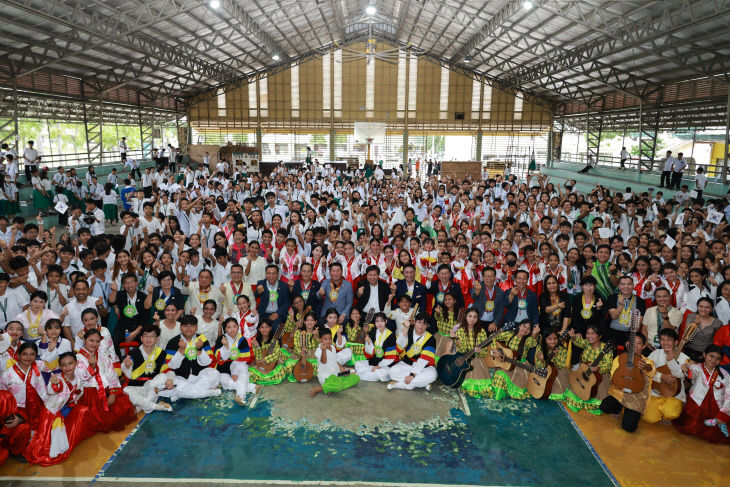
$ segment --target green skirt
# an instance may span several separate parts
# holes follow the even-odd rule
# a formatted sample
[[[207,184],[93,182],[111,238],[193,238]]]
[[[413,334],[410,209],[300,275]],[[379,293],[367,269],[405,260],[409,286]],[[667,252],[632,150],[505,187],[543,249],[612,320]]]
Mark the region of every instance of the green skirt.
[[[475,397],[493,397],[492,379],[465,379],[461,386],[461,390],[467,395]]]
[[[529,164],[528,169],[530,171],[535,171],[537,168],[536,162],[533,160],[531,160]]]
[[[291,369],[296,362],[294,359],[290,359],[281,364],[280,364],[270,372],[265,374],[254,367],[249,367],[249,381],[255,384],[266,385],[273,385],[281,383],[291,373]]]
[[[492,377],[492,384],[493,398],[496,400],[502,400],[508,396],[513,399],[525,399],[530,396],[526,388],[521,388],[515,385],[504,370],[499,369],[495,371]]]
[[[53,202],[52,197],[47,196],[43,195],[43,193],[39,191],[34,189],[33,194],[33,205],[36,210],[45,210],[50,208],[53,206]]]
[[[103,206],[103,210],[105,217],[105,219],[112,221],[117,220],[118,218],[117,207],[115,204],[104,204]]]
[[[347,341],[346,346],[352,350],[352,359],[347,364],[354,367],[355,362],[359,361],[366,360],[364,353],[364,344],[356,342],[351,342]]]
[[[7,208],[7,213],[4,214],[8,215],[19,214],[20,212],[20,206],[19,201],[11,202],[7,200],[2,200],[6,202]]]
[[[596,398],[592,398],[587,401],[582,400],[569,389],[566,389],[564,396],[565,404],[567,408],[574,412],[578,412],[579,410],[584,409],[588,412],[595,415],[601,415],[600,406],[602,401]]]
[[[7,200],[3,199],[1,200],[0,201],[0,214],[6,216],[10,214],[10,209],[9,211],[10,204]]]

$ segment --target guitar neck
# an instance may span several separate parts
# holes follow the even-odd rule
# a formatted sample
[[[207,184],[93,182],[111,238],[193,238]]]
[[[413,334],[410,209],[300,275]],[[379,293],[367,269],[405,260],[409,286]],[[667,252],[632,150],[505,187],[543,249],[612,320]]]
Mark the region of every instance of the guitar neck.
[[[529,372],[534,372],[536,369],[536,367],[529,364],[530,363],[525,363],[515,359],[504,357],[501,361],[515,365],[517,367],[523,368]]]
[[[608,348],[609,347],[604,345],[604,347],[599,354],[595,360],[591,363],[591,367],[597,367],[600,363],[607,352]]]

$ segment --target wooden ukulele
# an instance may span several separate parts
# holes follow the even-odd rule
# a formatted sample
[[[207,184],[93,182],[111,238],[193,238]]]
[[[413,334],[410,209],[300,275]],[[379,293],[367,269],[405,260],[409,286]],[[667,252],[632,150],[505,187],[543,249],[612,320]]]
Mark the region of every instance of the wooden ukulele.
[[[361,324],[361,327],[356,336],[355,343],[365,343],[365,338],[368,334],[370,330],[370,324],[372,323],[375,312],[375,308],[371,308],[367,314],[365,318]]]
[[[614,349],[610,343],[606,343],[600,353],[592,363],[581,363],[578,368],[569,374],[569,380],[570,390],[583,401],[587,401],[592,397],[596,396],[598,385],[602,382],[603,378],[600,373],[594,373],[591,369],[598,366],[606,354],[610,353]]]
[[[676,378],[675,383],[669,384],[652,380],[651,387],[663,397],[673,397],[680,393],[681,389],[681,382],[684,378]],[[698,330],[698,325],[694,322],[687,326],[681,339],[678,345],[675,349],[677,356],[688,342],[692,341]],[[672,373],[667,364],[657,368],[657,372],[663,375],[666,374],[672,375]]]
[[[642,391],[645,385],[643,370],[634,364],[642,359],[641,355],[635,353],[635,339],[638,328],[641,315],[638,309],[631,313],[630,319],[628,345],[626,352],[618,356],[619,365],[611,377],[612,384],[618,389],[626,393],[637,393]]]
[[[296,330],[301,328],[304,318],[312,310],[311,306],[307,306],[303,311],[299,320],[296,321],[294,329],[290,332],[286,332],[282,334],[281,342],[282,346],[288,350],[294,350],[294,337]]]
[[[297,382],[307,382],[312,380],[314,376],[314,366],[307,359],[309,355],[309,352],[306,348],[307,334],[303,328],[300,334],[300,344],[301,352],[299,361],[294,365],[293,374]]]
[[[483,349],[491,344],[495,337],[505,329],[494,331],[486,340],[476,345],[474,349],[466,353],[457,353],[450,355],[446,355],[440,358],[437,364],[437,372],[439,380],[448,387],[459,388],[464,381],[466,376],[473,368],[471,363],[476,353],[476,348]]]
[[[558,336],[558,341],[555,348],[551,352],[545,361],[547,365],[544,369],[537,368],[529,373],[527,385],[528,392],[536,399],[540,399],[544,400],[549,398],[554,383],[558,373],[558,369],[551,363],[555,353],[569,333],[567,329]]]

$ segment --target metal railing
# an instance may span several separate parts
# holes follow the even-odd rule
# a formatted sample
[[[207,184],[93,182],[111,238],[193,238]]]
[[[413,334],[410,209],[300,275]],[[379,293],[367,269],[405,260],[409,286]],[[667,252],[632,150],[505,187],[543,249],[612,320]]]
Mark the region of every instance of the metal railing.
[[[44,154],[40,154],[41,160],[40,167],[56,168],[60,166],[64,167],[89,165],[89,155],[86,151],[81,153],[74,153],[54,154],[50,155]],[[122,162],[118,150],[113,151],[106,151],[102,153],[102,163],[107,163]],[[126,155],[135,159],[143,159],[143,150],[129,150]],[[22,164],[22,154],[21,154],[19,163],[20,168],[24,169],[24,164]]]

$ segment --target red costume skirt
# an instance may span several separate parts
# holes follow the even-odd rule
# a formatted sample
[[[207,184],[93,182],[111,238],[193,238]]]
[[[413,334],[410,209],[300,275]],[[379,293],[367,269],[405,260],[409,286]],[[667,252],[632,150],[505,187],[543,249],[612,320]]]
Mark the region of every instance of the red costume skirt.
[[[71,409],[70,413],[64,418],[61,413],[54,414],[44,408],[39,418],[38,427],[35,431],[33,438],[24,452],[23,455],[29,463],[45,466],[58,464],[67,459],[76,446],[85,439],[96,434],[91,428],[92,421],[91,410],[86,406],[77,405]],[[69,446],[65,452],[54,457],[50,457],[51,437],[52,432],[55,421],[63,421]]]
[[[23,408],[18,408],[15,398],[10,391],[0,390],[0,421],[2,421],[0,431],[0,466],[4,464],[10,454],[17,455],[23,452],[31,438],[31,429],[30,425],[27,421],[27,415]],[[13,428],[8,428],[4,423],[4,419],[13,414],[19,414],[25,418],[25,422]]]
[[[137,416],[135,408],[126,393],[120,392],[116,394],[116,401],[105,410],[102,400],[98,395],[96,388],[85,388],[82,396],[77,407],[84,406],[90,410],[87,423],[92,432],[99,432],[120,431],[128,424],[136,420]]]
[[[723,443],[730,444],[730,438],[724,436],[719,427],[715,426],[711,427],[705,425],[704,421],[708,419],[713,419],[718,418],[719,408],[716,402],[712,391],[708,391],[700,407],[688,395],[685,407],[680,417],[672,422],[681,433],[698,436],[712,443]],[[729,419],[722,414],[720,419],[724,421]]]

